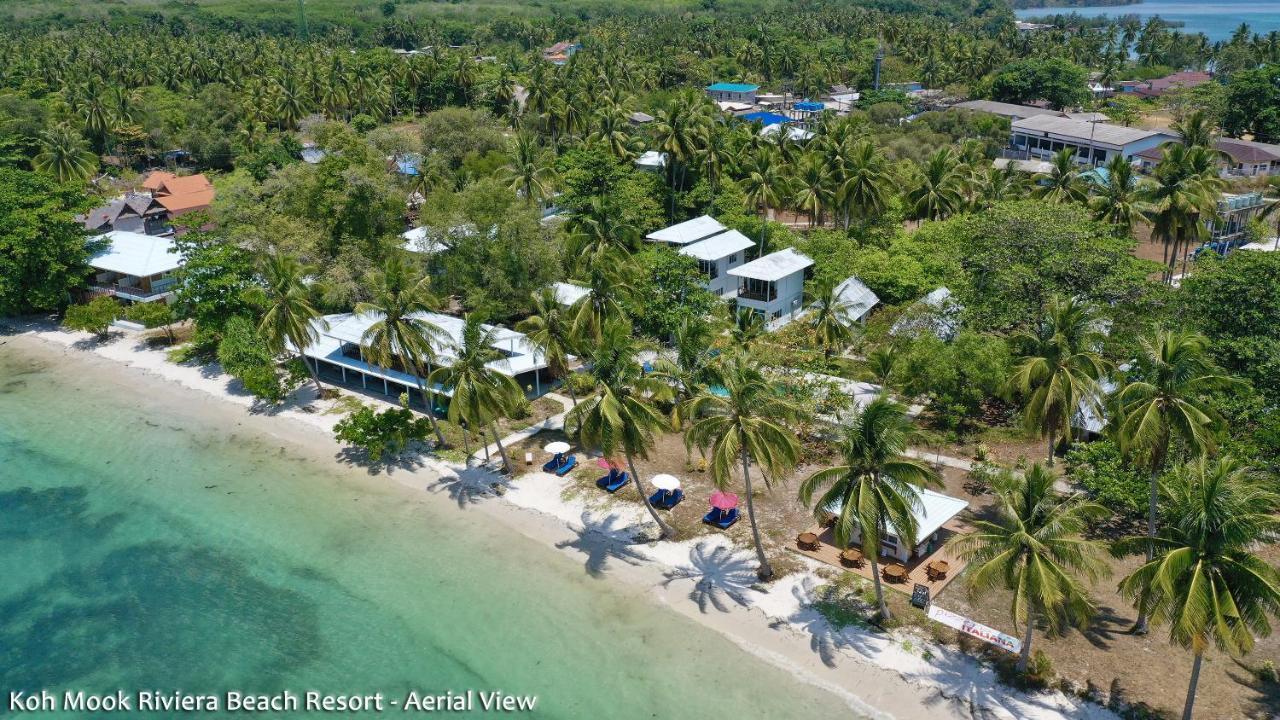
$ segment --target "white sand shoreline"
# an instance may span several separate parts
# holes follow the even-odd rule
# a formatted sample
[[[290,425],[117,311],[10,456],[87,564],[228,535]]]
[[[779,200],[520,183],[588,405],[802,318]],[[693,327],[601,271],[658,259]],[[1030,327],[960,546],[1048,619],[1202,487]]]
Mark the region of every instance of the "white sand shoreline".
[[[604,508],[587,500],[561,498],[564,480],[536,472],[511,482],[499,502],[467,503],[467,509],[484,513],[523,535],[576,558],[605,556],[601,572],[639,588],[653,599],[727,637],[748,652],[792,673],[798,679],[836,694],[862,717],[915,720],[980,717],[1050,720],[1057,718],[1114,718],[1110,711],[1058,692],[1026,694],[998,684],[993,670],[954,650],[909,633],[873,633],[854,627],[836,631],[808,604],[813,588],[824,581],[811,571],[789,575],[761,591],[741,568],[754,568],[751,556],[718,535],[677,542],[631,543],[629,538],[648,523],[641,507]],[[22,332],[9,338],[18,344],[30,338],[67,357],[98,358],[119,363],[138,373],[137,382],[152,383],[142,372],[248,409],[254,408],[253,398],[235,391],[228,377],[199,367],[171,364],[163,351],[147,350],[133,333],[97,345],[82,333],[68,333],[46,323],[12,323]],[[383,473],[404,486],[450,503],[449,494],[480,495],[498,499],[487,487],[496,479],[488,473],[428,458],[415,469],[394,468]],[[305,388],[296,400],[270,414],[291,422],[257,422],[274,437],[310,448],[330,462],[339,449],[331,434],[339,415],[303,412],[304,404],[326,405]]]

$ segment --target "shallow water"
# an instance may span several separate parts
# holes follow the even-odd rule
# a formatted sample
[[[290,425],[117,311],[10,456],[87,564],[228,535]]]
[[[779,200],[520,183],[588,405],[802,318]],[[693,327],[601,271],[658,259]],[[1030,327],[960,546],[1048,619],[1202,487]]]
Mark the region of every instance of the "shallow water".
[[[242,411],[154,378],[125,378],[123,369],[19,351],[13,343],[0,347],[0,585],[0,691],[29,690],[244,692],[382,692],[397,698],[410,688],[436,693],[494,689],[539,696],[534,716],[553,718],[814,717],[853,714],[842,701],[743,651],[711,630],[658,606],[640,588],[587,576],[581,563],[445,502],[420,498],[393,482],[315,459],[249,428]]]
[[[1248,24],[1252,32],[1263,35],[1280,29],[1280,3],[1275,0],[1152,0],[1133,5],[1117,6],[1098,6],[1067,8],[1031,8],[1015,11],[1019,18],[1050,16],[1057,13],[1069,14],[1073,12],[1085,17],[1137,15],[1143,23],[1151,16],[1158,15],[1163,19],[1182,23],[1181,31],[1189,33],[1203,32],[1210,41],[1227,40],[1242,22]]]

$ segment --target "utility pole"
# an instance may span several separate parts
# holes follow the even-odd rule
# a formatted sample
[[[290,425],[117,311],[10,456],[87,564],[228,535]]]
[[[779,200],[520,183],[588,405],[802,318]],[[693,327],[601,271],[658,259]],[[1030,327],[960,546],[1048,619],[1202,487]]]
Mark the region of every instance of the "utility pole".
[[[881,71],[882,63],[885,56],[882,44],[877,49],[874,59],[874,81],[873,86],[876,91],[880,91]]]

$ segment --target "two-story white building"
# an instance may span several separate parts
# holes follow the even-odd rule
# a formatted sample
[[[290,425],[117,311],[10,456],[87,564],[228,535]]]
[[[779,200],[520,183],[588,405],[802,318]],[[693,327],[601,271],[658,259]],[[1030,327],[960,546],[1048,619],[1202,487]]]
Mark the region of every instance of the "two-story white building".
[[[1132,162],[1137,154],[1178,138],[1175,134],[1164,131],[1147,130],[1100,122],[1092,122],[1048,115],[1040,115],[1012,121],[1010,146],[1012,150],[1028,159],[1051,160],[1054,155],[1064,149],[1073,149],[1077,163],[1095,166],[1102,165],[1118,154]]]
[[[114,230],[96,239],[105,241],[105,247],[86,262],[94,272],[92,291],[111,295],[130,302],[170,301],[176,289],[176,272],[184,261],[171,237],[146,235],[129,231]]]
[[[762,315],[770,329],[776,329],[789,322],[804,309],[804,286],[814,264],[814,260],[790,248],[766,255],[727,271],[727,274],[738,280],[737,299],[738,308],[746,308]]]
[[[694,258],[698,263],[699,269],[705,278],[704,285],[714,295],[724,298],[735,297],[738,287],[737,279],[729,275],[729,271],[744,264],[746,252],[756,244],[737,230],[729,230],[685,246],[679,250],[680,253]]]
[[[650,242],[661,243],[677,249],[726,231],[727,227],[708,215],[703,215],[647,234],[645,239]]]

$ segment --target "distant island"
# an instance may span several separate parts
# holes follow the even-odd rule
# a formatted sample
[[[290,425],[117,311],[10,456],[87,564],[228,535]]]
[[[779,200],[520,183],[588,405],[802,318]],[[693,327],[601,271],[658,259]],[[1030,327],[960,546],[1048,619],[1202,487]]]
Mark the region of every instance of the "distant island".
[[[1011,5],[1014,10],[1036,8],[1063,8],[1109,6],[1122,6],[1140,4],[1142,0],[1011,0]]]

